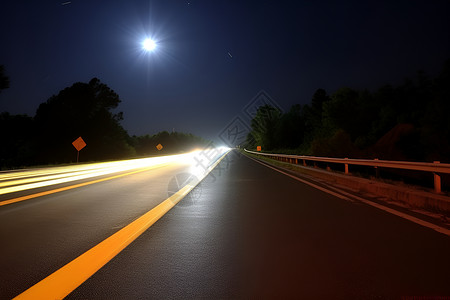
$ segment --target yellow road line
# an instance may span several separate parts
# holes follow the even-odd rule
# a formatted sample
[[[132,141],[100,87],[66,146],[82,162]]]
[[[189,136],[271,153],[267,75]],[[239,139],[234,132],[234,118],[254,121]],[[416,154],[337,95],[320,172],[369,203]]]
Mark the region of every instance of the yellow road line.
[[[42,192],[24,196],[11,199],[0,202],[0,206],[2,206],[18,202],[35,198],[51,194],[68,190],[88,185],[117,178],[137,173],[142,172],[159,167],[163,166],[168,164],[161,164],[163,165],[159,165],[146,168],[126,173],[99,179],[91,181],[73,185],[60,188]]]
[[[211,166],[205,174],[194,183],[189,184],[185,186],[176,193],[145,214],[92,248],[67,264],[14,298],[15,299],[62,299],[74,290],[96,272],[125,248],[144,232],[182,199],[204,178],[219,164],[222,159],[226,156],[227,152]]]
[[[13,299],[62,299],[70,293],[101,268],[151,226],[186,195],[193,187],[188,184],[179,191],[142,216],[78,257]]]

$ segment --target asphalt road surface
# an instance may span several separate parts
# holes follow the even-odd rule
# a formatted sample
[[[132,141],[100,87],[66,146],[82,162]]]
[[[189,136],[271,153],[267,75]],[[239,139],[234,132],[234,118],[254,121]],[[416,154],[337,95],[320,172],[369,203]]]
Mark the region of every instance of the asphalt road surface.
[[[347,201],[312,187],[258,163],[234,151],[227,156],[200,185],[107,264],[66,297],[69,299],[167,299],[282,298],[317,299],[410,299],[414,296],[450,296],[450,237],[358,201]],[[170,165],[16,203],[0,206],[0,299],[11,299],[91,248],[167,198],[169,183],[175,176],[190,171],[186,165]]]

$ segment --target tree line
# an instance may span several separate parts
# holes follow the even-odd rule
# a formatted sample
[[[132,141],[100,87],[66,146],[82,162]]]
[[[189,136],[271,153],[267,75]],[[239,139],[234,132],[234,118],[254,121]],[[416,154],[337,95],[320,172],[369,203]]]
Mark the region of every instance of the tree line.
[[[34,117],[26,115],[12,115],[7,112],[0,113],[1,144],[0,151],[0,169],[8,169],[26,166],[68,163],[76,161],[76,151],[72,144],[74,140],[81,136],[87,145],[80,153],[80,161],[93,161],[128,158],[147,155],[171,154],[190,150],[194,148],[206,145],[208,142],[191,134],[176,132],[169,133],[165,131],[154,135],[130,136],[120,123],[123,119],[123,112],[114,112],[121,101],[118,94],[97,78],[93,78],[87,83],[77,82],[52,96],[38,107]],[[9,87],[9,78],[5,75],[3,65],[0,69],[0,91]],[[155,147],[159,144],[164,147],[159,150]]]
[[[400,86],[385,85],[372,92],[366,89],[358,90],[346,87],[341,88],[330,95],[323,89],[318,89],[312,97],[310,104],[302,106],[298,104],[292,106],[289,111],[283,113],[273,106],[267,105],[259,107],[255,116],[251,122],[251,131],[247,137],[247,147],[255,149],[260,145],[263,151],[334,157],[391,159],[396,160],[431,161],[450,161],[450,60],[448,60],[437,77],[431,78],[420,70],[415,79],[406,79]]]

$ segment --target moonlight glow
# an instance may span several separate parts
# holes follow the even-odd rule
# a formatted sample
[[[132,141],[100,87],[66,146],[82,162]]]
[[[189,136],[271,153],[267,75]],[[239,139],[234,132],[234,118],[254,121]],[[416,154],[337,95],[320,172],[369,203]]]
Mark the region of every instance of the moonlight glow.
[[[148,38],[144,40],[142,44],[144,49],[148,51],[153,51],[156,47],[156,43],[152,39]]]

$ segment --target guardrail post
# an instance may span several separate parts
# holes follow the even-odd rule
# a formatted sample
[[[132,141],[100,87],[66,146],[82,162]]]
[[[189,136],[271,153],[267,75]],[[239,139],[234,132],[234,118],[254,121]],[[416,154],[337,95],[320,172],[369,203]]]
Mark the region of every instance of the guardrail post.
[[[345,174],[349,174],[349,172],[348,163],[345,163]],[[348,160],[348,158],[345,158],[345,160]]]
[[[376,178],[379,178],[379,170],[377,166],[373,167],[375,168],[375,172]],[[378,161],[378,158],[373,159],[376,161]]]
[[[326,169],[327,171],[331,171],[331,169],[327,163]]]
[[[441,177],[438,173],[434,173],[434,189],[436,193],[440,194],[441,192]],[[439,162],[441,161],[435,161],[432,163],[437,164],[441,163]]]
[[[303,159],[303,166],[307,167],[306,166],[306,161],[307,160]]]

